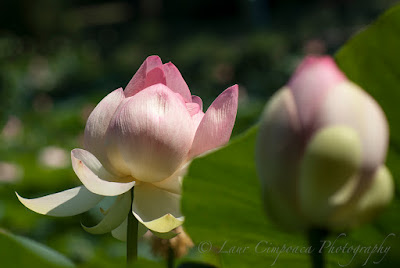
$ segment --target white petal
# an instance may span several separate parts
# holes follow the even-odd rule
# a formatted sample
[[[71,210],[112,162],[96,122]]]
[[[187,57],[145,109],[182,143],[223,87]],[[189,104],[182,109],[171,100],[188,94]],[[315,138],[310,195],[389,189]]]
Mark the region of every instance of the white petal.
[[[149,183],[138,183],[134,189],[134,197],[132,209],[133,213],[140,223],[141,223],[151,230],[156,232],[163,233],[169,232],[182,224],[184,219],[180,211],[180,195],[161,189]]]
[[[55,216],[60,217],[71,216],[83,213],[97,205],[104,197],[93,193],[88,190],[83,186],[78,187],[67,190],[57,193],[38,198],[31,199],[27,199],[20,196],[16,193],[19,200],[22,204],[31,210],[44,215]]]
[[[94,193],[105,196],[114,196],[122,194],[130,190],[134,185],[133,178],[129,177],[122,178],[116,177],[108,172],[101,164],[96,157],[89,152],[81,149],[74,149],[71,153],[72,165],[75,172],[78,177],[88,190]]]
[[[101,101],[95,108],[90,115],[88,119],[86,124],[84,138],[85,148],[97,157],[104,165],[107,160],[104,148],[105,142],[105,135],[109,124],[114,113],[117,109],[119,105],[125,98],[122,88],[120,88],[108,94],[105,98],[104,97]]]
[[[164,180],[159,182],[153,183],[152,184],[157,187],[176,194],[181,194],[183,177],[186,175],[190,162],[187,162],[186,164],[182,166],[179,170],[170,177]]]
[[[104,218],[95,226],[91,227],[87,227],[82,224],[82,227],[88,232],[94,234],[103,234],[111,231],[119,226],[125,219],[127,215],[131,209],[131,202],[132,200],[130,190],[124,194],[120,195],[115,201],[113,205],[108,209],[106,214]]]
[[[289,230],[302,228],[301,216],[298,209],[297,188],[296,184],[299,171],[299,161],[304,150],[304,140],[300,134],[300,124],[293,96],[289,88],[285,87],[275,93],[266,105],[262,115],[256,143],[256,165],[259,176],[261,180],[264,206],[269,218],[273,220],[281,227]],[[295,226],[292,222],[296,222]]]

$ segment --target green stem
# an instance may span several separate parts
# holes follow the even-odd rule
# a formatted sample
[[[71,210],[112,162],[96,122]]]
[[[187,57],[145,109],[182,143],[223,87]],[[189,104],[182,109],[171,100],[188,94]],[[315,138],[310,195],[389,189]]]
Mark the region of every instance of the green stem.
[[[137,258],[137,254],[138,234],[138,222],[137,220],[132,213],[132,208],[129,214],[128,214],[127,235],[127,265],[130,266]],[[131,191],[132,201],[131,208],[133,204],[134,193],[134,189],[132,187]]]
[[[312,265],[313,268],[324,268],[325,266],[325,261],[324,252],[322,246],[323,241],[328,235],[328,231],[321,229],[316,228],[312,228],[307,232],[309,244],[311,246],[312,250],[310,254]]]
[[[168,241],[168,245],[167,260],[167,267],[170,268],[174,268],[175,257],[175,253],[174,250],[171,245],[170,241]]]

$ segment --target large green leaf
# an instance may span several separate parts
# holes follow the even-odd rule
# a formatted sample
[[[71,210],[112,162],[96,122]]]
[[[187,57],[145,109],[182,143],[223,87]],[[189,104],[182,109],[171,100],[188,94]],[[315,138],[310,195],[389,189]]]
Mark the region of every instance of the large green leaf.
[[[351,80],[358,84],[371,95],[376,99],[383,109],[388,119],[390,128],[390,143],[387,161],[387,165],[392,173],[396,187],[396,198],[391,205],[374,225],[374,230],[380,233],[380,239],[384,238],[388,234],[393,233],[398,236],[400,232],[400,156],[400,112],[399,108],[400,96],[400,5],[397,5],[384,14],[368,27],[356,35],[341,48],[336,55],[336,59],[339,66]],[[387,262],[387,266],[396,267],[400,264],[400,257],[395,253],[400,251],[400,241],[397,237],[391,244],[392,248],[388,255],[390,260]],[[356,234],[361,241],[371,237],[371,232],[362,232],[358,231]]]
[[[0,263],[1,267],[30,267],[34,268],[45,267],[53,268],[58,267],[75,267],[75,265],[68,259],[59,253],[37,242],[21,236],[14,235],[0,228]]]

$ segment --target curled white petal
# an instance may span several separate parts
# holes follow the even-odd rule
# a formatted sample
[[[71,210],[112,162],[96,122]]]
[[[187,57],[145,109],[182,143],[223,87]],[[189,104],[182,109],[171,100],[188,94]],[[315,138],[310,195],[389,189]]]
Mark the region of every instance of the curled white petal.
[[[70,216],[76,215],[85,212],[98,204],[104,197],[91,192],[83,186],[78,187],[42,197],[31,199],[27,199],[22,197],[16,193],[19,200],[22,204],[31,210],[37,213],[45,215],[61,217]]]
[[[131,195],[130,191],[126,192],[126,193],[119,196],[118,197],[113,204],[107,211],[103,219],[95,226],[91,227],[87,227],[82,224],[82,227],[88,232],[94,234],[103,234],[111,231],[116,228],[125,220],[126,216],[130,211],[131,205]]]
[[[94,193],[105,196],[116,196],[124,193],[130,190],[134,185],[133,178],[127,177],[123,178],[117,177],[108,172],[101,164],[97,158],[89,152],[81,149],[74,149],[71,153],[72,165],[75,172],[78,177],[88,190]]]

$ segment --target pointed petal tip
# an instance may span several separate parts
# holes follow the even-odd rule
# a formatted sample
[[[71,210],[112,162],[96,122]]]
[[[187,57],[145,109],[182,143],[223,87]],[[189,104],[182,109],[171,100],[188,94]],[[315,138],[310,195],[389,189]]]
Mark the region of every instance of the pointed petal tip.
[[[191,102],[191,94],[189,88],[184,79],[178,68],[171,62],[168,62],[163,65],[166,77],[166,85],[173,91],[180,94],[186,102]]]
[[[337,69],[336,63],[334,59],[330,56],[329,55],[317,56],[313,55],[309,55],[304,58],[298,66],[296,71],[303,71],[303,70],[308,68],[311,66],[315,65],[326,66]]]
[[[19,201],[23,204],[24,204],[24,201],[27,200],[27,199],[21,196],[15,191],[15,193]]]
[[[16,193],[17,197],[22,204],[29,209],[37,213],[44,215],[60,217],[71,216],[75,215],[80,214],[90,209],[100,202],[104,197],[92,193],[82,186],[80,186],[53,194],[48,195],[41,197],[29,199],[21,197],[18,193]]]
[[[173,66],[174,67],[177,67],[170,61],[165,63],[162,65],[171,67]]]
[[[124,91],[125,96],[128,97],[135,95],[135,94],[144,89],[146,77],[148,72],[149,72],[153,69],[159,66],[162,66],[162,62],[160,58],[161,57],[154,55],[151,56],[147,57],[137,71],[133,76],[126,87]]]
[[[146,61],[161,61],[161,58],[157,55],[152,55],[148,56],[145,60]]]
[[[239,88],[238,84],[235,84],[228,88],[228,89],[236,91],[240,90],[239,89]]]
[[[226,89],[223,93],[226,92],[228,92],[232,94],[232,97],[236,97],[237,99],[239,92],[239,88],[238,84],[236,84]]]
[[[334,59],[330,56],[324,55],[326,56],[308,56],[302,60],[296,69],[288,84],[292,88],[296,88],[300,85],[302,86],[309,85],[318,81],[324,81],[322,82],[318,82],[318,85],[323,86],[328,86],[331,84],[336,84],[341,82],[347,79],[345,75],[339,68],[336,63]],[[304,83],[304,81],[308,82],[307,84],[299,83],[299,81]],[[312,78],[313,77],[318,77],[318,79]],[[310,79],[307,75],[311,75]]]
[[[162,62],[161,58],[157,55],[150,55],[145,59],[143,63],[146,65],[147,72],[154,68],[154,67],[158,66],[162,66]]]

